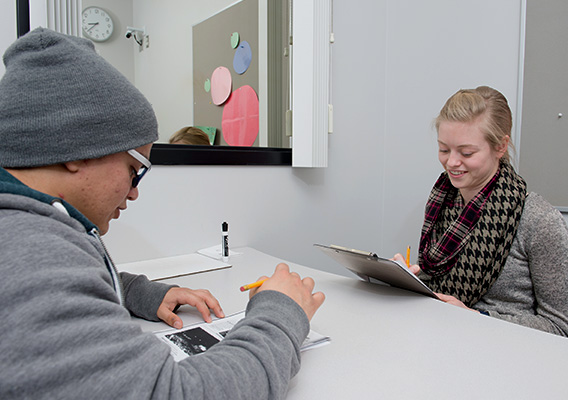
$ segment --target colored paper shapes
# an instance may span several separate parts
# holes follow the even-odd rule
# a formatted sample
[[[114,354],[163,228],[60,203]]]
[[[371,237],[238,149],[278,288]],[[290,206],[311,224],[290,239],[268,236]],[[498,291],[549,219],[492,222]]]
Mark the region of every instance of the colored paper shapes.
[[[240,40],[239,33],[237,32],[233,32],[230,39],[231,41],[231,46],[234,50],[238,45]]]
[[[206,133],[209,138],[210,144],[213,145],[214,143],[217,129],[215,127],[207,126],[195,126],[195,127],[200,129],[205,133]]]
[[[259,103],[257,94],[251,86],[245,85],[234,91],[224,106],[222,118],[222,132],[224,140],[231,146],[252,146],[257,138],[259,130]]]
[[[219,105],[224,103],[227,99],[231,93],[232,85],[232,80],[230,72],[226,67],[217,67],[213,72],[211,79],[211,94],[212,100],[215,105]]]
[[[211,89],[211,82],[209,78],[204,82],[204,88],[205,92],[209,93]]]
[[[247,41],[242,41],[236,50],[234,55],[233,64],[234,69],[237,74],[243,74],[249,67],[252,60],[252,51],[250,45]]]

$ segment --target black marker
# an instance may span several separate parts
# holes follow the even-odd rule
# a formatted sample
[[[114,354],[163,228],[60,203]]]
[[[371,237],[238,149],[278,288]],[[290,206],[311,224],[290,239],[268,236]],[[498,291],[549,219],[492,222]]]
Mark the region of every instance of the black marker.
[[[222,226],[222,243],[221,247],[222,253],[223,262],[228,262],[229,252],[228,227],[228,223],[223,221]]]

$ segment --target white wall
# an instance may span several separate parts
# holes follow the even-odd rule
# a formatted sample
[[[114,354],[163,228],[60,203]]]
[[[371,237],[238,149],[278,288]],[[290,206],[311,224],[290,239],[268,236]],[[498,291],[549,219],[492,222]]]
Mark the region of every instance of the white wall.
[[[431,129],[431,122],[447,98],[460,88],[488,84],[500,89],[508,97],[512,109],[516,110],[517,96],[521,0],[492,1],[438,0],[426,2],[418,0],[360,0],[356,3],[335,0],[332,87],[335,116],[333,133],[329,139],[329,167],[325,169],[295,169],[288,167],[228,167],[166,166],[154,168],[141,186],[141,197],[115,222],[105,240],[118,262],[181,254],[220,243],[220,225],[223,220],[229,221],[231,246],[249,245],[287,260],[334,272],[344,271],[313,248],[312,243],[337,244],[375,251],[386,256],[403,251],[410,243],[415,260],[424,204],[431,187],[441,171],[437,161],[435,134]]]

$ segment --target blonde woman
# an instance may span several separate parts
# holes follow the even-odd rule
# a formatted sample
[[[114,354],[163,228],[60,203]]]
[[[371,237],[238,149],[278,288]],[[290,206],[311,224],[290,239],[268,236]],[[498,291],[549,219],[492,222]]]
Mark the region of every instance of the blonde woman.
[[[176,132],[170,137],[169,142],[171,144],[199,145],[210,145],[210,140],[206,133],[202,130],[195,127],[189,126],[181,129]]]
[[[506,99],[499,91],[482,85],[476,89],[460,90],[447,100],[435,122],[438,134],[439,160],[444,170],[432,189],[426,207],[419,249],[419,265],[410,266],[429,287],[438,293],[443,301],[487,315],[559,335],[568,336],[568,230],[562,214],[536,193],[527,193],[525,181],[516,173],[510,162],[508,153],[512,123],[511,112]],[[394,259],[403,260],[402,255],[397,254]]]

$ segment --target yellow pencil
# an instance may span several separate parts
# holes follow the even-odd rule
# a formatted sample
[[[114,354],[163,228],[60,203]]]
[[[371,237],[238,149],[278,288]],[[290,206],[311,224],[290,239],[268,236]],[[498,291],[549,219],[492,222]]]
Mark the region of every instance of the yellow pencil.
[[[410,267],[410,246],[408,246],[407,249],[406,257],[406,261],[407,267]]]
[[[264,279],[259,281],[245,285],[244,285],[240,287],[240,291],[243,292],[260,286],[268,279]]]

